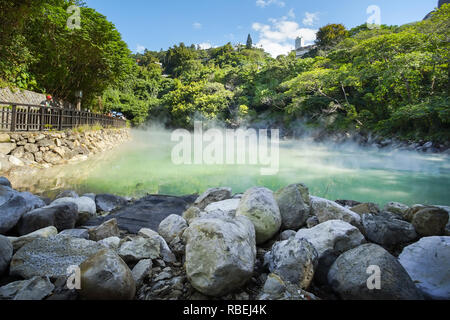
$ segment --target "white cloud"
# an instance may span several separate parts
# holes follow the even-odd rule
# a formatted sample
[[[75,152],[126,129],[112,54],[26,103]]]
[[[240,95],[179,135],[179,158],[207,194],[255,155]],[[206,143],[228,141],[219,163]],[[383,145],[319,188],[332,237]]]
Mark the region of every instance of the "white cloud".
[[[145,46],[138,44],[136,50],[137,53],[141,53],[142,55],[144,53],[146,48],[145,47]]]
[[[193,23],[194,30],[195,29],[201,29],[202,28],[202,24],[198,22],[197,22]]]
[[[290,9],[287,15],[289,18],[294,19],[295,19],[296,16],[295,15],[294,9]]]
[[[312,26],[317,23],[319,19],[318,17],[318,13],[312,13],[307,12],[305,13],[305,17],[302,22],[306,26]]]
[[[285,2],[280,0],[257,0],[256,3],[257,6],[264,8],[268,6],[273,4],[277,5],[281,7],[285,7]]]
[[[206,42],[202,43],[199,44],[197,45],[201,48],[200,49],[204,50],[212,48],[212,44],[208,42]]]
[[[261,47],[274,57],[283,54],[287,54],[295,48],[295,40],[298,36],[302,36],[304,39],[306,44],[312,44],[316,38],[316,34],[317,30],[306,28],[301,28],[297,22],[290,20],[286,17],[279,19],[268,19],[271,24],[253,23],[252,28],[259,33],[259,41],[256,45],[257,47]]]

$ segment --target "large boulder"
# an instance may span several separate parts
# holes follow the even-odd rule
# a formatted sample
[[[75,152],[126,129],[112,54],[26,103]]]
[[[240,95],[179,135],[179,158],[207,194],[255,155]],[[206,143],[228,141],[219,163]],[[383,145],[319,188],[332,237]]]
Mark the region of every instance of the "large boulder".
[[[388,248],[391,248],[399,244],[406,243],[413,241],[417,238],[417,234],[412,224],[402,220],[396,219],[392,216],[384,216],[369,214],[364,214],[362,218],[362,223],[367,237],[370,241]]]
[[[108,249],[104,249],[91,256],[80,265],[81,279],[81,286],[80,295],[82,299],[91,300],[131,300],[135,297],[136,285],[131,271],[125,262],[114,252]]]
[[[176,257],[175,256],[172,252],[164,238],[162,237],[156,232],[150,229],[144,228],[138,232],[138,235],[143,237],[146,238],[153,238],[160,242],[160,254],[163,261],[167,262],[172,263],[176,261]]]
[[[83,239],[57,236],[47,238],[41,238],[25,245],[14,254],[10,266],[10,274],[13,276],[19,276],[28,279],[35,276],[45,276],[57,278],[67,276],[69,266],[78,266],[89,257],[105,247],[95,242]]]
[[[185,266],[188,279],[194,288],[200,292],[208,296],[222,296],[244,285],[252,276],[256,258],[255,231],[253,224],[245,217],[239,216],[234,219],[223,217],[210,217],[206,216],[195,220],[184,233],[186,244]]]
[[[45,201],[39,197],[28,192],[18,192],[18,196],[19,195],[25,199],[26,203],[26,207],[27,211],[28,211],[43,207],[46,205]]]
[[[27,280],[16,281],[8,284],[0,288],[0,300],[42,300],[52,294],[55,287],[50,281],[48,277],[34,277]]]
[[[7,155],[8,154],[16,148],[16,144],[14,143],[0,143],[0,153]]]
[[[88,230],[89,235],[89,239],[94,241],[98,241],[111,237],[119,236],[120,235],[120,231],[118,227],[117,220],[113,218],[113,219],[107,221],[103,223],[99,226],[92,228]]]
[[[141,260],[146,259],[155,259],[159,257],[160,253],[160,242],[153,238],[136,237],[128,241],[123,242],[120,247],[118,252],[120,256],[125,262],[130,263],[135,263]]]
[[[185,230],[188,226],[186,221],[181,216],[175,215],[170,215],[159,224],[158,232],[165,240],[168,243],[172,242],[176,237],[180,237]]]
[[[346,222],[360,229],[361,227],[361,219],[360,215],[342,206],[335,202],[325,199],[317,197],[311,196],[311,206],[312,214],[316,216],[321,224],[322,223],[331,220],[341,220]]]
[[[244,216],[250,219],[250,221],[254,224],[256,235],[256,243],[261,244],[271,239],[280,230],[281,224],[281,216],[279,208],[272,191],[266,188],[257,187],[247,190],[243,195],[236,213],[237,216]]]
[[[194,205],[201,209],[205,209],[208,205],[212,203],[217,202],[231,198],[231,195],[232,189],[227,187],[223,187],[219,188],[215,188],[209,189],[206,191],[195,200]]]
[[[13,253],[13,247],[10,241],[7,237],[0,235],[0,275],[1,275],[7,270],[11,260]]]
[[[26,204],[26,200],[22,197],[18,195],[13,195],[10,199],[0,206],[0,234],[4,234],[11,230],[18,223],[21,218],[28,210]]]
[[[15,252],[25,245],[37,239],[42,238],[47,238],[51,236],[54,236],[58,234],[58,230],[53,226],[50,226],[33,232],[19,237],[9,237],[9,239],[13,246]]]
[[[73,203],[66,203],[64,204],[36,209],[23,215],[18,225],[18,230],[20,235],[25,235],[43,228],[54,226],[59,231],[67,229],[74,229],[78,216],[78,207]]]
[[[318,260],[318,255],[316,250],[312,244],[307,240],[294,237],[284,241],[278,242],[273,245],[272,250],[265,255],[264,259],[269,268],[270,272],[277,274],[283,280],[298,286],[303,289],[307,289],[313,279]]]
[[[305,225],[310,213],[310,207],[308,203],[310,202],[308,188],[302,184],[294,184],[281,189],[276,192],[274,196],[279,208],[282,220],[282,229],[287,230],[297,230]]]
[[[450,237],[441,237],[435,236],[423,238],[419,241],[405,248],[399,257],[399,261],[408,273],[417,286],[428,298],[441,300],[443,299],[450,300]]]
[[[119,196],[108,194],[100,194],[95,196],[95,201],[98,213],[99,212],[110,212],[116,209],[124,206],[127,205],[128,201],[124,198]]]
[[[339,256],[330,269],[328,276],[328,280],[334,291],[339,294],[342,299],[349,300],[418,300],[423,298],[408,274],[395,257],[380,246],[375,244],[365,244],[348,251]],[[378,290],[376,281],[372,282],[371,277],[378,275],[372,271],[376,272],[379,267],[380,285]]]
[[[436,207],[429,207],[419,211],[413,216],[412,223],[416,230],[419,235],[424,236],[439,236],[444,235],[446,226],[449,221],[449,215],[446,210]]]

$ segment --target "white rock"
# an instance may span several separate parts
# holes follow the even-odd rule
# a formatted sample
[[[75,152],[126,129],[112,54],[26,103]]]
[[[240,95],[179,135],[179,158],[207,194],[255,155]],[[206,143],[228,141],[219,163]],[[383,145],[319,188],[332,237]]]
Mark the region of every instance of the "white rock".
[[[49,226],[51,227],[44,228],[23,236],[19,237],[9,237],[10,240],[13,246],[15,251],[19,250],[21,247],[37,239],[42,238],[47,238],[51,236],[54,236],[58,234],[58,230],[53,226]]]
[[[60,198],[53,201],[49,206],[53,206],[66,203],[73,203],[77,205],[78,207],[78,211],[79,213],[83,212],[88,213],[92,215],[96,215],[96,206],[95,201],[90,198],[86,197],[72,198],[67,198],[69,197],[65,198]]]
[[[307,240],[314,246],[318,253],[320,258],[326,251],[330,250],[337,253],[342,253],[353,248],[365,243],[365,238],[357,228],[341,220],[330,220],[309,229],[302,229],[297,232],[296,237],[300,239],[302,238]]]
[[[234,217],[235,215],[240,202],[240,199],[227,199],[229,200],[225,200],[209,204],[204,210],[207,213],[209,213],[217,211],[221,211],[225,214],[231,216],[229,217]]]
[[[175,238],[181,236],[184,231],[188,226],[186,221],[180,216],[173,214],[164,219],[159,225],[158,232],[165,240],[168,243],[172,242]]]
[[[450,299],[450,237],[444,237],[435,236],[424,238],[413,244],[404,248],[403,252],[399,255],[399,260],[419,289],[427,296],[433,299]]]
[[[361,228],[361,217],[356,213],[340,205],[335,202],[325,199],[319,197],[311,196],[311,204],[312,212],[318,219],[320,223],[322,223],[331,220],[341,220],[349,223],[358,228]]]

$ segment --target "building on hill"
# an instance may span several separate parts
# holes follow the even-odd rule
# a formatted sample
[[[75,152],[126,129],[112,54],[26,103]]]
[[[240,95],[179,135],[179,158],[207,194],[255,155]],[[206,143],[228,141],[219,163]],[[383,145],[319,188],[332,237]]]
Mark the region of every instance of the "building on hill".
[[[295,43],[295,47],[296,57],[299,58],[303,57],[304,55],[308,53],[312,50],[316,48],[316,45],[312,45],[306,46],[305,45],[303,37],[300,36],[296,38]]]
[[[450,0],[439,0],[438,3],[438,7],[439,9],[442,5],[446,4],[449,4],[450,2]],[[430,12],[424,19],[425,20],[430,19],[432,14],[434,11]]]

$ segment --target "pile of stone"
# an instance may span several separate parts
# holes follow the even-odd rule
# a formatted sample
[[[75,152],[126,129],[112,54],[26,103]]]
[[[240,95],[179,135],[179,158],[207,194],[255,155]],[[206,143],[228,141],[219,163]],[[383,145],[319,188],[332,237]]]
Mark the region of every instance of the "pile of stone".
[[[0,284],[0,299],[63,299],[114,300],[137,299],[145,300],[206,299],[247,300],[386,299],[450,299],[450,252],[449,207],[417,205],[410,207],[397,203],[388,203],[382,210],[375,204],[350,201],[335,202],[310,195],[307,187],[302,184],[288,186],[276,192],[260,187],[251,188],[243,194],[233,195],[231,188],[212,188],[198,197],[179,197],[150,196],[133,202],[111,195],[78,195],[74,192],[65,192],[49,204],[34,195],[14,191],[6,179],[0,179],[0,234]],[[130,224],[130,211],[134,210],[139,218]]]
[[[32,166],[42,167],[46,168],[55,165],[66,163],[69,161],[78,161],[86,159],[90,155],[95,154],[115,147],[120,143],[130,139],[130,133],[128,129],[103,129],[99,130],[82,132],[71,131],[61,132],[36,132],[14,133],[0,133],[0,172],[5,172],[15,167]]]

